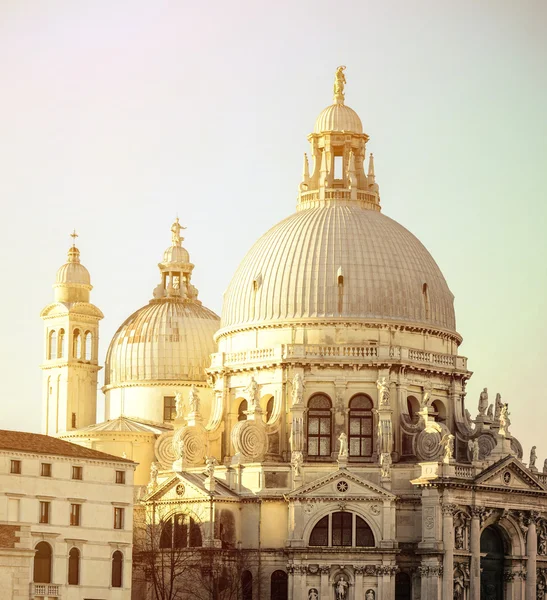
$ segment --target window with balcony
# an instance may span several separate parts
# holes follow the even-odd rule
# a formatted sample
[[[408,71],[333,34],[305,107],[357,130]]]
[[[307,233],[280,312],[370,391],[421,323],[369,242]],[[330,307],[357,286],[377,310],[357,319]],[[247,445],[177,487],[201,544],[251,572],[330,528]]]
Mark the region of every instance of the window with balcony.
[[[52,565],[52,547],[46,542],[43,541],[38,543],[35,547],[33,578],[34,583],[51,583]]]

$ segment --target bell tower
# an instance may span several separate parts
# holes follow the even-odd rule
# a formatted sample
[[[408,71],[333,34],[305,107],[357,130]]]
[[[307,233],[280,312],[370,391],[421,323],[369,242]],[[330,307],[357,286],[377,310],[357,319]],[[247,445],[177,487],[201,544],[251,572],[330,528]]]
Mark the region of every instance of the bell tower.
[[[75,244],[77,234],[73,231],[73,243],[68,252],[67,262],[58,269],[54,286],[54,302],[43,309],[40,316],[44,322],[44,361],[41,367],[43,374],[43,404],[42,431],[49,436],[85,427],[96,422],[97,384],[98,371],[102,368],[98,365],[99,322],[103,317],[102,312],[90,302],[90,293],[92,289],[89,272],[80,262],[80,252]]]

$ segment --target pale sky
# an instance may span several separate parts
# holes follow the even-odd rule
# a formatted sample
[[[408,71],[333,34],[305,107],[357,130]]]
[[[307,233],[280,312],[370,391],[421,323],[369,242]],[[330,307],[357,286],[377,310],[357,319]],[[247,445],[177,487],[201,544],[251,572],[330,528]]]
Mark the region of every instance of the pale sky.
[[[294,210],[306,138],[319,112],[330,103],[335,67],[347,64],[346,102],[360,114],[374,154],[384,213],[403,224],[422,241],[439,264],[456,299],[457,329],[465,337],[461,350],[474,374],[468,386],[467,407],[476,415],[479,391],[487,385],[492,401],[498,391],[510,405],[513,432],[524,445],[526,462],[532,442],[538,446],[538,467],[547,456],[546,328],[547,262],[547,4],[544,0],[448,1],[263,1],[3,0],[0,4],[0,161],[2,307],[0,428],[40,430],[43,329],[39,311],[53,300],[52,282],[70,244],[69,233],[76,227],[83,263],[90,271],[93,285],[92,300],[106,314],[101,324],[101,364],[112,335],[126,317],[148,301],[158,280],[157,264],[170,241],[169,227],[177,212],[187,229],[185,244],[195,265],[193,280],[205,305],[220,313],[223,293],[240,260],[260,235]]]

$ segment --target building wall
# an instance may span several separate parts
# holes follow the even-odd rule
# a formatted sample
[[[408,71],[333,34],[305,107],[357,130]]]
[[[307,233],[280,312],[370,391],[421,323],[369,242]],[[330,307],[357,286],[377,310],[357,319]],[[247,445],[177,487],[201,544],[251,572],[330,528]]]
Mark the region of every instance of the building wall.
[[[61,588],[60,598],[71,600],[100,597],[106,600],[126,600],[130,599],[132,548],[133,511],[133,465],[126,462],[106,461],[25,453],[2,450],[0,454],[0,525],[28,528],[27,548],[31,556],[20,556],[18,548],[0,550],[0,581],[10,586],[12,597],[19,600],[20,589],[24,579],[24,598],[28,598],[29,586],[33,579],[33,554],[37,543],[44,540],[51,545],[53,553],[52,576],[51,583]],[[122,589],[111,588],[111,570],[112,554],[119,549],[124,555]],[[68,585],[68,555],[73,546],[80,550],[80,585]],[[80,526],[70,526],[71,504],[81,504]],[[114,507],[124,508],[124,529],[114,529]],[[40,501],[50,503],[50,523],[40,523]],[[11,459],[21,460],[21,474],[10,474]],[[40,476],[41,463],[51,463],[52,477]],[[82,466],[82,481],[72,479],[72,466]],[[115,484],[117,470],[125,472],[125,484]]]

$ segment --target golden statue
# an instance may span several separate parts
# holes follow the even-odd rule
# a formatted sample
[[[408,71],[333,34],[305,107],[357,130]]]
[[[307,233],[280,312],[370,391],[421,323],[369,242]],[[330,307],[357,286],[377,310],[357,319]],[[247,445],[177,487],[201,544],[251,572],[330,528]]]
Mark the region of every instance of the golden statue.
[[[346,79],[344,73],[346,66],[339,66],[336,71],[335,75],[334,92],[334,100],[336,103],[343,104],[345,96],[344,95],[344,87],[346,83]]]
[[[171,227],[172,237],[172,246],[181,246],[181,243],[184,239],[180,234],[181,229],[186,229],[186,227],[182,227],[179,222],[179,218],[177,216],[176,220]]]

